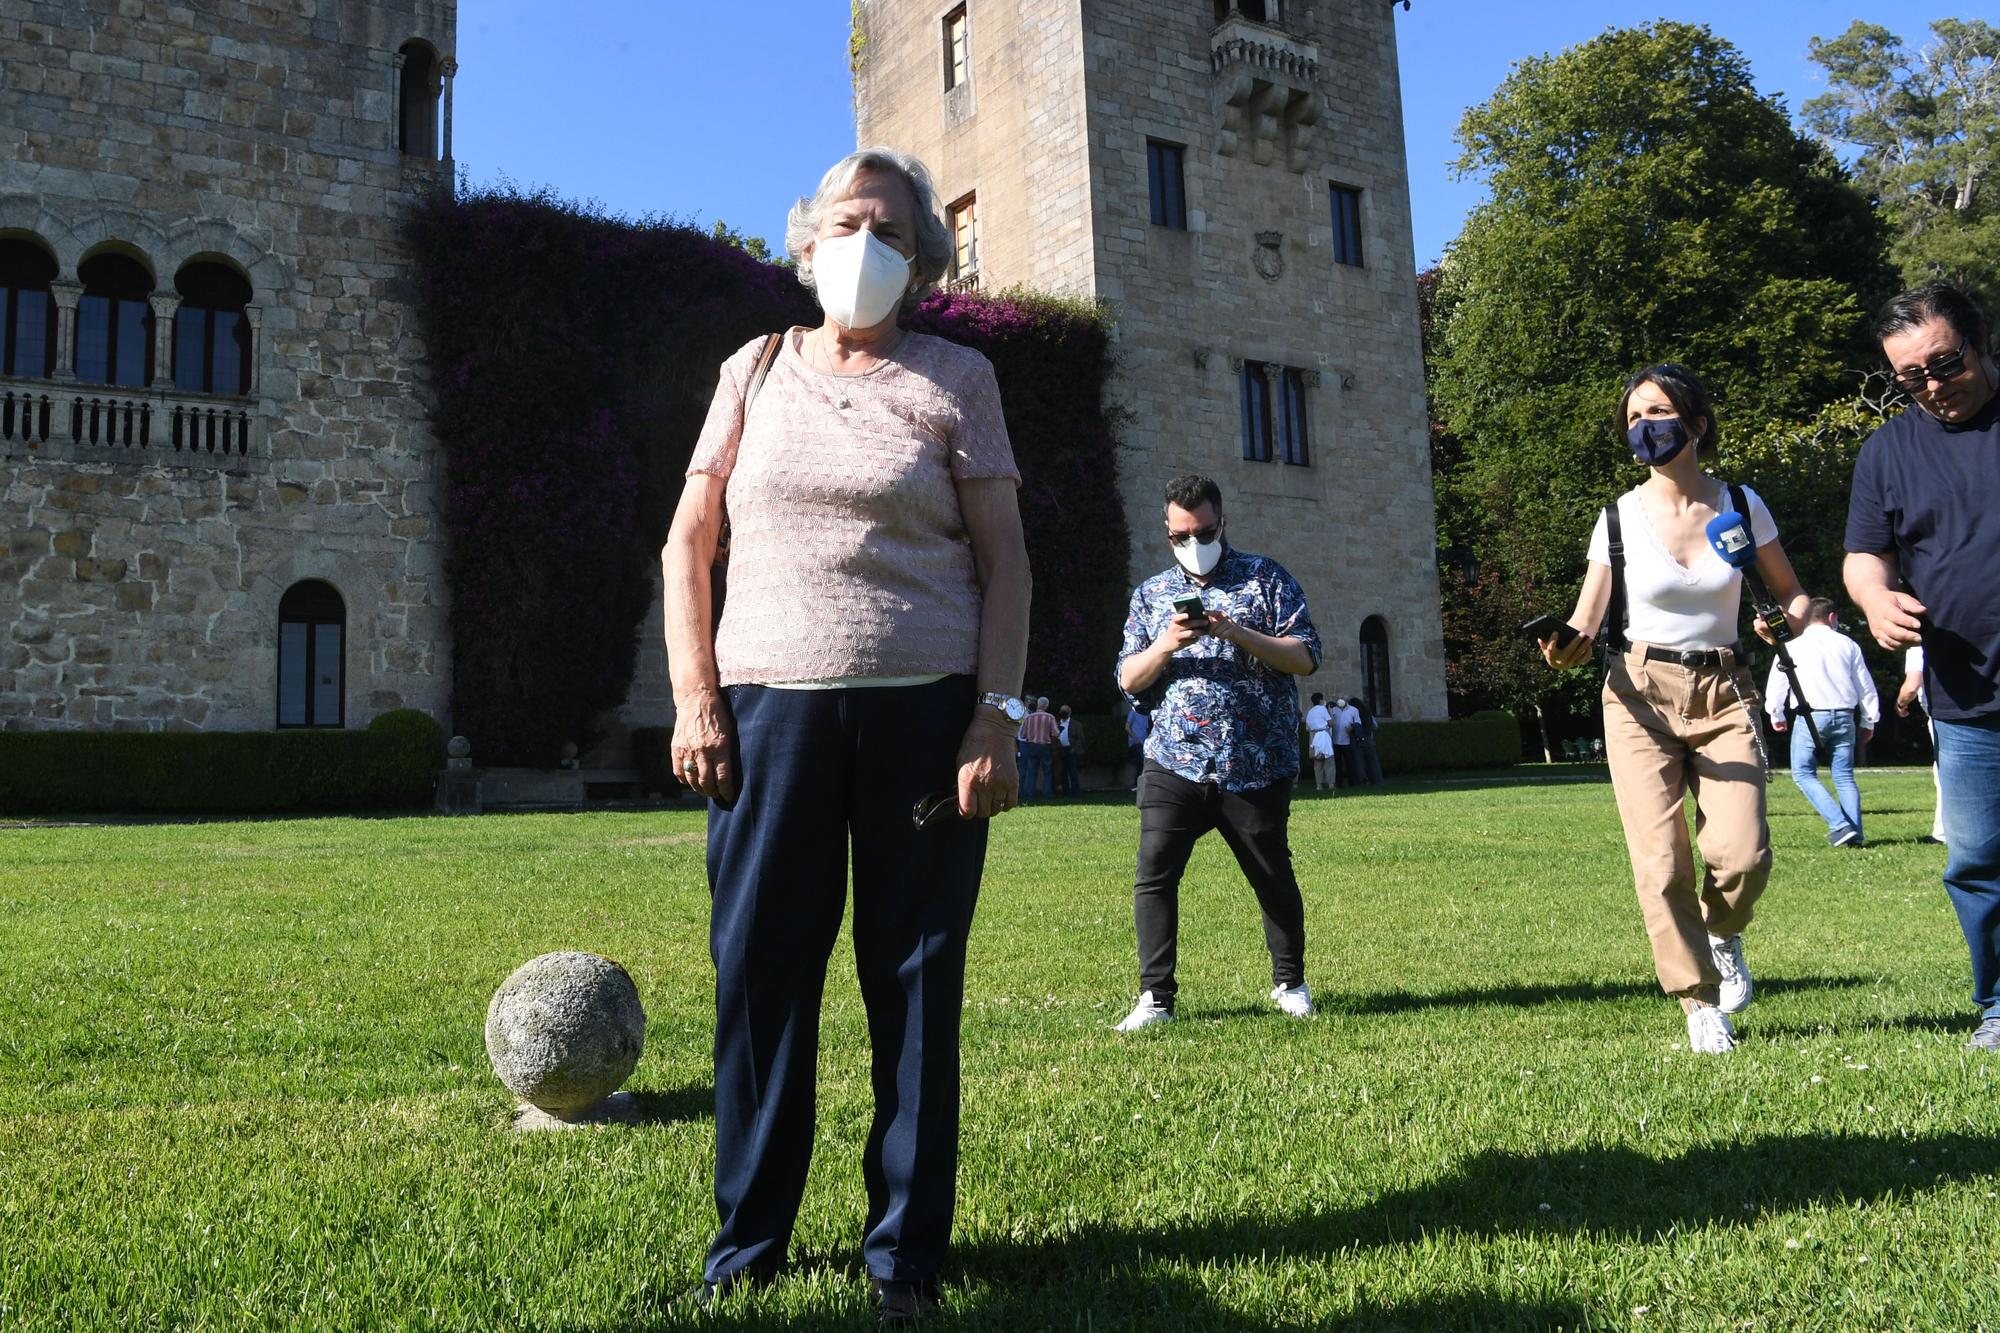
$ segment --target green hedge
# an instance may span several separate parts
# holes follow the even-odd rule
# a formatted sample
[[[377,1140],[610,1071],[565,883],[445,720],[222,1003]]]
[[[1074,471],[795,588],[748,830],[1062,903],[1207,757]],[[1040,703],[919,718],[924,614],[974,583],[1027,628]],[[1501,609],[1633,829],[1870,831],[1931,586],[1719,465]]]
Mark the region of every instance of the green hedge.
[[[1377,751],[1385,775],[1423,771],[1501,767],[1516,764],[1522,755],[1518,723],[1511,713],[1495,709],[1448,721],[1385,721],[1379,724],[1376,741]]]
[[[445,749],[442,728],[425,713],[398,709],[377,717],[366,730],[292,730],[268,732],[0,732],[0,811],[17,814],[105,812],[223,814],[420,807],[430,801]]]

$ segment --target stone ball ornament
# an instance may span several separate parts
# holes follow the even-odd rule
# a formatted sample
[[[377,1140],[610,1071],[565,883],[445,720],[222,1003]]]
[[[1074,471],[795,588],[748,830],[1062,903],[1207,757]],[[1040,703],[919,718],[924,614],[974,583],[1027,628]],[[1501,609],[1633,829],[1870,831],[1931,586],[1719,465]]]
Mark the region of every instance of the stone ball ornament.
[[[645,1016],[636,986],[621,964],[591,952],[565,951],[544,954],[525,963],[503,982],[489,1003],[485,1034],[487,1051],[497,1077],[525,1104],[516,1121],[516,1128],[544,1128],[628,1118],[630,1095],[614,1095],[636,1066],[643,1050]]]

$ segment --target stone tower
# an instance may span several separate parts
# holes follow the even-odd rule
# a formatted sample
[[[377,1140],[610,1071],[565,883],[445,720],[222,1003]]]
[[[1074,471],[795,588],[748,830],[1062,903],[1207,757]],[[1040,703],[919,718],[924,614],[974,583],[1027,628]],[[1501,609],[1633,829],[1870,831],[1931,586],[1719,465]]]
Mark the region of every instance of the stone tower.
[[[1172,561],[1160,529],[1160,490],[1172,475],[1199,470],[1222,484],[1234,541],[1280,559],[1303,583],[1327,651],[1312,687],[1339,694],[1366,689],[1381,713],[1401,719],[1444,717],[1445,690],[1424,391],[1393,12],[1385,0],[857,0],[854,52],[858,142],[914,152],[932,169],[957,240],[954,283],[994,289],[1017,284],[1104,299],[1117,321],[1118,397],[1130,413],[1120,478],[1134,540],[1133,580]]]
[[[449,678],[438,464],[425,421],[409,259],[398,232],[411,201],[451,187],[450,116],[456,0],[259,0],[174,7],[126,0],[48,0],[10,7],[0,30],[0,400],[0,725],[15,728],[251,729],[358,726],[391,707],[421,707],[444,720]]]

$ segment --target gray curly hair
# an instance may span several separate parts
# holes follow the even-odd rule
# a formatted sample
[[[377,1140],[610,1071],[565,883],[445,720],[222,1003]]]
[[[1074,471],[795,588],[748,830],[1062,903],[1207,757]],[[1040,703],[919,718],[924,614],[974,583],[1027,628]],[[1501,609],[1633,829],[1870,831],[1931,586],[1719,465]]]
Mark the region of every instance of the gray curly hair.
[[[915,202],[917,241],[915,262],[919,282],[903,296],[902,310],[914,309],[932,290],[948,268],[953,252],[952,239],[940,215],[930,173],[916,157],[879,147],[855,152],[835,163],[823,176],[814,194],[797,200],[788,216],[785,243],[799,281],[809,290],[815,289],[815,277],[804,247],[816,238],[824,209],[847,195],[857,175],[866,170],[891,173],[904,180]]]

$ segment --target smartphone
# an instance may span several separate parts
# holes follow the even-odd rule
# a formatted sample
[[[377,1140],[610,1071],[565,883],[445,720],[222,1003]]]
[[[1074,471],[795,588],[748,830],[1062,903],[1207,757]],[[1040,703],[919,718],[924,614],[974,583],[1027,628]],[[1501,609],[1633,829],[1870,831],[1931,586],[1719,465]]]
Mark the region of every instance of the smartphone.
[[[1557,651],[1566,648],[1578,637],[1578,632],[1574,627],[1552,615],[1542,613],[1520,627],[1520,632],[1538,641],[1554,634]]]
[[[1191,617],[1198,627],[1207,621],[1205,607],[1198,593],[1187,593],[1175,598],[1172,604],[1176,614]]]

